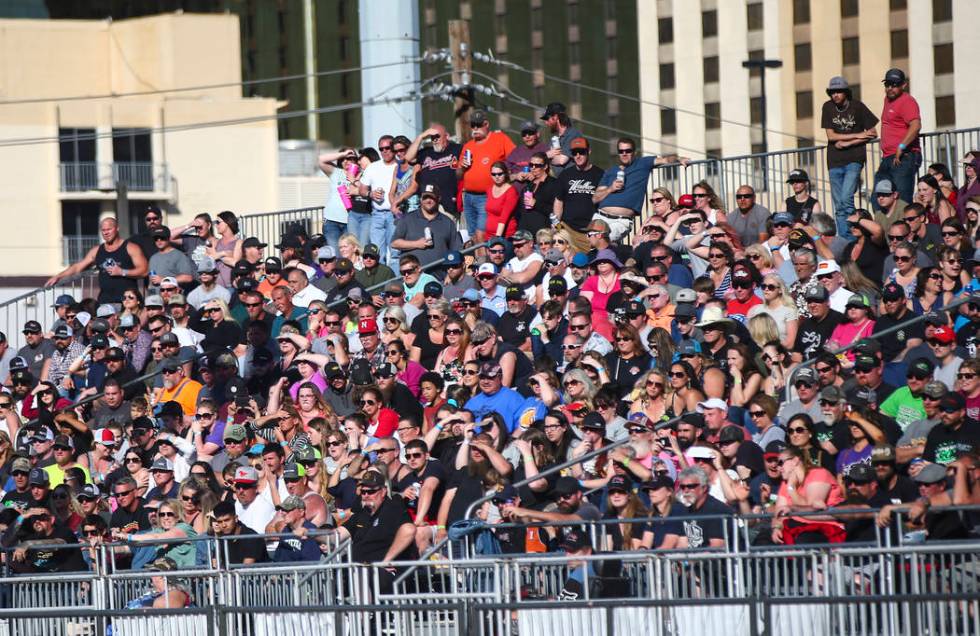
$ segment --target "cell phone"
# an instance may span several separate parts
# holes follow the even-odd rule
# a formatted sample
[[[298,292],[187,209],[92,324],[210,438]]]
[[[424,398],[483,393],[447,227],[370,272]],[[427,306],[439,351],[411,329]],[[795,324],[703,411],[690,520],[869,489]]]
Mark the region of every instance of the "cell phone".
[[[476,425],[473,429],[473,433],[474,435],[478,435],[482,433],[483,431],[483,426],[481,423],[480,425]]]

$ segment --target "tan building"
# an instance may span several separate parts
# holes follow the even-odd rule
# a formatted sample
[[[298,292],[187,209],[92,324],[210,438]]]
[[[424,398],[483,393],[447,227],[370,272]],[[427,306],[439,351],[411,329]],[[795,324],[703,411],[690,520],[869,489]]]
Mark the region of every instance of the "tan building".
[[[126,182],[131,216],[136,222],[150,203],[164,208],[168,225],[184,224],[194,213],[232,210],[240,213],[276,209],[279,197],[276,111],[283,104],[269,98],[242,98],[239,23],[235,15],[174,14],[120,21],[0,20],[0,211],[4,225],[0,237],[0,276],[49,275],[98,241],[98,220],[117,209],[117,183]],[[209,127],[205,124],[240,119],[258,121]],[[221,88],[176,89],[224,84]]]
[[[827,83],[833,75],[843,75],[870,109],[880,116],[883,97],[882,79],[887,68],[898,66],[910,76],[910,90],[921,106],[923,131],[975,127],[980,123],[980,84],[976,80],[975,61],[980,55],[980,2],[969,0],[637,0],[642,100],[680,109],[675,112],[644,103],[642,114],[643,136],[664,141],[663,151],[672,152],[676,144],[693,157],[730,156],[762,151],[760,78],[741,66],[744,59],[781,59],[783,68],[767,70],[768,150],[787,149],[827,143],[819,117]],[[957,148],[957,161],[968,148]]]

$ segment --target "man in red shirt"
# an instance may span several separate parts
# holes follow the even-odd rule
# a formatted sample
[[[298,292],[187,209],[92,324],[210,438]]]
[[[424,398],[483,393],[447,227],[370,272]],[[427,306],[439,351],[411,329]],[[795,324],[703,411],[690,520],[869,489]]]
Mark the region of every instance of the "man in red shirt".
[[[747,324],[747,314],[754,305],[761,304],[762,300],[755,294],[755,284],[749,271],[743,267],[732,271],[731,284],[734,296],[727,304],[726,315],[731,318]]]
[[[490,170],[493,163],[505,160],[515,147],[514,142],[502,131],[490,131],[490,124],[486,113],[481,110],[474,110],[470,116],[471,138],[463,147],[461,159],[458,164],[457,175],[462,182],[463,196],[463,211],[467,229],[475,243],[482,243],[487,219],[486,209],[487,191],[492,185]]]
[[[891,180],[903,201],[912,201],[917,171],[922,162],[921,150],[918,137],[921,127],[921,120],[918,102],[907,92],[908,79],[902,69],[892,68],[887,72],[883,81],[885,88],[885,96],[881,118],[881,162],[875,176],[875,185],[882,180]]]

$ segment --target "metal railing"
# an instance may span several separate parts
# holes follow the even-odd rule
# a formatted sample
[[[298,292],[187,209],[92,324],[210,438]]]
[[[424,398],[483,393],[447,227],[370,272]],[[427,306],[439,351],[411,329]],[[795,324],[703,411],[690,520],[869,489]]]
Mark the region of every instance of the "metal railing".
[[[101,237],[97,235],[70,235],[62,237],[62,264],[66,266],[78,261],[86,255],[90,248],[100,245],[102,241]]]
[[[97,295],[98,283],[97,272],[91,270],[63,280],[53,287],[30,290],[0,303],[0,329],[6,336],[11,347],[18,349],[26,343],[21,331],[26,321],[35,320],[40,323],[45,332],[50,331],[52,326],[57,319],[53,305],[58,296],[65,294],[71,295],[76,301]]]
[[[169,192],[171,180],[168,163],[136,162],[117,162],[110,164],[102,164],[95,162],[67,162],[59,164],[60,192],[80,192],[100,190],[113,190],[117,183],[125,183],[130,191],[139,192]]]
[[[785,200],[794,193],[785,180],[791,171],[798,168],[806,170],[812,184],[811,194],[821,203],[823,210],[833,215],[830,178],[827,166],[827,145],[694,161],[687,166],[675,165],[665,166],[652,172],[650,188],[665,187],[677,197],[690,191],[695,184],[703,180],[710,184],[730,211],[734,205],[734,192],[743,184],[751,185],[757,192],[756,202],[774,212],[785,209]],[[918,173],[924,174],[930,163],[944,163],[952,173],[957,184],[961,184],[965,177],[960,161],[965,153],[980,147],[980,127],[920,134],[923,162]],[[866,145],[866,158],[861,185],[858,189],[859,207],[870,208],[874,176],[881,159],[879,143],[873,142]],[[641,219],[648,219],[649,207],[641,215]]]
[[[240,232],[243,237],[255,237],[272,247],[277,244],[283,236],[301,229],[309,236],[322,232],[323,214],[323,206],[319,206],[276,211],[244,214],[239,217]]]

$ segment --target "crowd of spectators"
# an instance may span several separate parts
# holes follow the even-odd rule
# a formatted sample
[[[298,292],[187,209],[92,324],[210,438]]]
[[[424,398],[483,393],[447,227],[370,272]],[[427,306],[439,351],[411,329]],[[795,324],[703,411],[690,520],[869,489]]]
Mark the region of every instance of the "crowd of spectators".
[[[143,233],[123,238],[114,219],[101,222],[103,243],[49,282],[97,267],[99,298],[58,297],[52,329],[29,320],[19,352],[0,343],[0,482],[7,563],[18,572],[65,571],[96,567],[95,547],[112,542],[116,567],[191,568],[208,558],[196,537],[223,536],[231,563],[316,561],[325,549],[322,530],[351,538],[355,561],[411,559],[442,539],[473,502],[491,495],[475,512],[489,524],[542,521],[546,527],[503,526],[491,539],[504,553],[720,547],[728,537],[719,514],[771,512],[754,530],[754,542],[780,544],[870,540],[900,512],[931,539],[973,536],[977,516],[933,508],[978,502],[980,261],[974,251],[980,219],[976,150],[964,157],[965,183],[957,189],[947,166],[932,164],[920,178],[919,117],[901,70],[887,73],[881,119],[854,98],[842,77],[830,81],[824,115],[834,201],[816,201],[805,170],[789,173],[785,206],[769,211],[746,183],[726,202],[707,181],[684,193],[647,187],[655,167],[682,158],[641,156],[633,139],[618,139],[616,165],[602,170],[561,103],[550,104],[539,122],[525,122],[517,145],[480,111],[470,117],[472,137],[459,147],[438,124],[415,137],[383,136],[375,149],[342,149],[319,160],[332,185],[321,236],[290,228],[273,247],[241,233],[234,213],[200,214],[184,227],[167,228],[161,209],[147,209]],[[878,136],[883,150],[871,208],[854,207],[865,145]],[[599,546],[557,523],[616,518]],[[879,511],[844,517],[837,510],[862,507]]]

